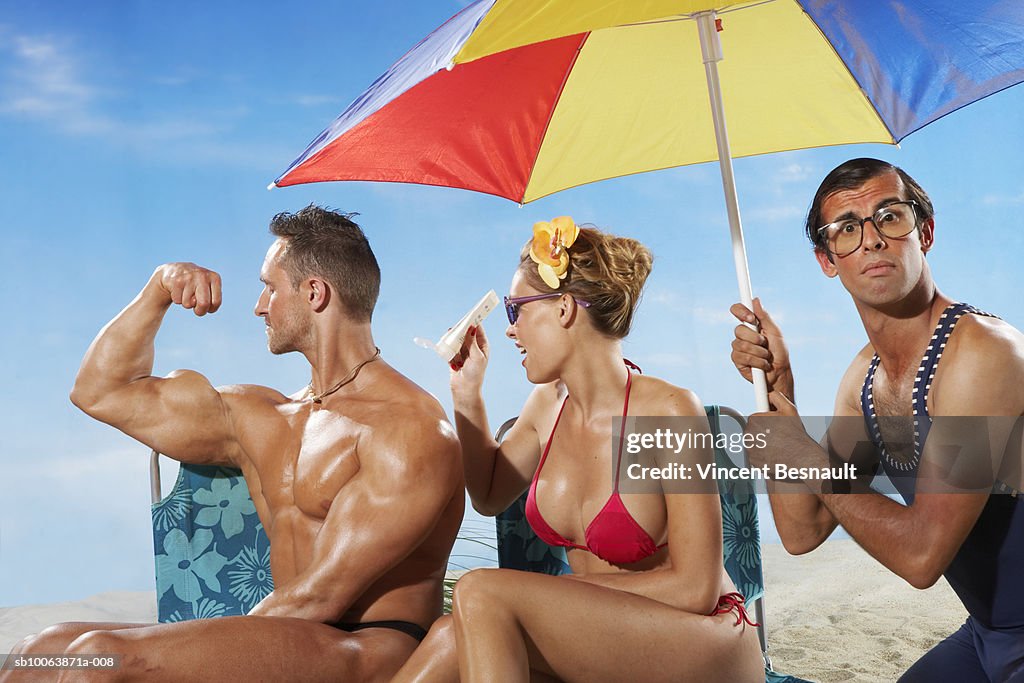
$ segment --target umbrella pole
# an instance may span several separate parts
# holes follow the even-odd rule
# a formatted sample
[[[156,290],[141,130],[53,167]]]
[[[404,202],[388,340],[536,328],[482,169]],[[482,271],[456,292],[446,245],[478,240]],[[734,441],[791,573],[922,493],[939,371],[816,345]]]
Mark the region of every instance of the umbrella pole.
[[[740,216],[730,148],[720,87],[717,64],[723,57],[715,11],[695,13],[707,80],[728,217],[736,272],[741,300],[744,305],[753,310],[753,296]],[[765,372],[754,368],[752,374],[757,410],[763,412],[769,410]],[[755,330],[754,325],[747,325]]]

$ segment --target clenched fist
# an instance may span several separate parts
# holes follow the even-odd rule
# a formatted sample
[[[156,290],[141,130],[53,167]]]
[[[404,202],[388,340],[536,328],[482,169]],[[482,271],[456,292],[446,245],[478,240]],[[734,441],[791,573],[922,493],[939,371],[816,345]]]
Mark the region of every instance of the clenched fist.
[[[170,301],[192,311],[198,316],[218,311],[222,301],[221,277],[218,273],[189,262],[165,264],[157,268],[151,280],[170,297]]]

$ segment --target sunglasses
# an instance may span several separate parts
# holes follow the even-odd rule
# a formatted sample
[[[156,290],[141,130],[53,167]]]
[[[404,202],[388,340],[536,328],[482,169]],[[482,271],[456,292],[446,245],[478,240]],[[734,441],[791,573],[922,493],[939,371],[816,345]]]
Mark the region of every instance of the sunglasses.
[[[535,301],[554,298],[561,297],[563,293],[549,293],[537,295],[521,297],[514,297],[504,296],[504,302],[505,310],[510,324],[515,325],[518,319],[520,306],[527,303]],[[588,308],[591,304],[589,302],[573,297],[577,304],[584,308]]]

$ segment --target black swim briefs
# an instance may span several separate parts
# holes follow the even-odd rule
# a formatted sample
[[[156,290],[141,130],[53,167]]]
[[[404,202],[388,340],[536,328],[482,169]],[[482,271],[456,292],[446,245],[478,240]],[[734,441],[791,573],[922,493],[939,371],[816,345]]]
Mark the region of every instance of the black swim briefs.
[[[386,628],[398,631],[406,634],[414,638],[420,643],[426,637],[427,631],[417,624],[410,622],[398,620],[384,620],[355,623],[350,623],[340,622],[331,625],[346,632],[353,632],[369,628]]]

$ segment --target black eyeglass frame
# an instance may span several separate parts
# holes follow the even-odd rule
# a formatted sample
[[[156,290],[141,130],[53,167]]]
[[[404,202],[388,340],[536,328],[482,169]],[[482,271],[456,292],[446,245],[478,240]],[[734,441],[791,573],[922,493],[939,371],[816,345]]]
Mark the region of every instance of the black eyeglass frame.
[[[839,224],[856,222],[859,228],[860,238],[856,246],[848,251],[840,253],[833,250],[827,235],[823,241],[829,254],[833,256],[842,258],[857,251],[863,245],[864,237],[864,224],[869,220],[874,224],[877,231],[884,237],[890,239],[899,239],[905,237],[919,227],[917,209],[920,205],[917,201],[910,199],[893,201],[883,205],[874,211],[872,215],[860,218],[850,218],[834,221],[818,228],[817,233],[821,235],[834,225]],[[912,227],[904,233],[897,235],[888,234],[882,225],[875,218],[886,209],[899,204],[905,204],[910,206],[914,214],[914,219]]]

